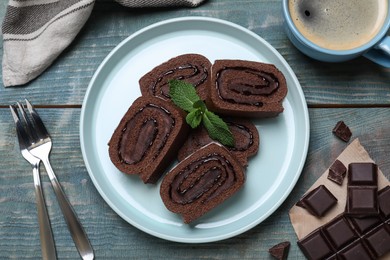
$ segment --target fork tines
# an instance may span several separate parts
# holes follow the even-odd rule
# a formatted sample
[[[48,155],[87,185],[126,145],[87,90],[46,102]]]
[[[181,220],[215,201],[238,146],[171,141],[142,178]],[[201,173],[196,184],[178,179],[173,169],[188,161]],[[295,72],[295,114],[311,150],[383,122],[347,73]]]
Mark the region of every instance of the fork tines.
[[[29,101],[26,99],[25,99],[27,106],[27,108],[33,120],[32,120],[34,123],[34,125],[39,133],[45,137],[49,136],[49,134],[45,126],[40,117]]]
[[[16,127],[17,136],[19,141],[20,149],[27,148],[31,142],[30,131],[26,131],[26,129],[23,125],[19,117],[19,114],[15,105],[10,105],[11,113],[13,117]]]
[[[43,139],[49,135],[42,121],[36,111],[31,104],[26,98],[25,100],[25,106],[18,102],[16,102],[16,105],[10,105],[11,112],[13,116],[16,126],[17,124],[18,131],[20,131],[22,136],[25,136],[23,140],[32,143],[34,143],[38,141]]]

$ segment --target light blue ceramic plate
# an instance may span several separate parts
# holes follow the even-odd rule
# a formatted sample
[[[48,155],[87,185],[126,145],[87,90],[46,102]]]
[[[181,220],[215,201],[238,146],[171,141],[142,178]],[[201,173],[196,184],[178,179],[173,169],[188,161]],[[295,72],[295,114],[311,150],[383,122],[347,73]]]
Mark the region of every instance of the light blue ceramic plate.
[[[217,19],[196,17],[186,17],[161,22],[147,27],[130,36],[116,47],[105,59],[94,74],[87,91],[81,111],[80,130],[81,147],[86,166],[93,182],[100,194],[115,212],[132,225],[154,236],[173,241],[189,243],[196,243],[216,241],[232,237],[250,229],[260,223],[276,210],[289,194],[298,179],[304,164],[308,148],[309,138],[309,120],[307,107],[301,87],[291,68],[277,51],[259,36],[244,28],[229,22]],[[284,74],[287,80],[289,92],[283,104],[286,110],[277,118],[253,121],[260,132],[260,152],[250,160],[247,170],[247,180],[241,191],[191,225],[185,225],[179,216],[167,210],[163,204],[159,194],[160,183],[144,185],[136,176],[129,176],[118,171],[109,159],[107,143],[120,120],[131,104],[140,94],[138,82],[139,78],[154,67],[171,58],[184,53],[199,53],[209,58],[212,62],[216,59],[239,59],[259,61],[275,64]]]

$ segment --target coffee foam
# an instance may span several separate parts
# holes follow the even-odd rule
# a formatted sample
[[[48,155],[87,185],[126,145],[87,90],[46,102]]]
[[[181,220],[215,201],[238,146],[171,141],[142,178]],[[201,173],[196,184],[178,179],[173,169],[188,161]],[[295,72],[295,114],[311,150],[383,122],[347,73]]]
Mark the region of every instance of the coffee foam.
[[[325,1],[317,0],[289,0],[289,9],[291,18],[299,32],[308,40],[323,48],[334,50],[350,50],[361,46],[369,42],[379,32],[385,21],[387,14],[388,4],[388,0],[329,0]]]

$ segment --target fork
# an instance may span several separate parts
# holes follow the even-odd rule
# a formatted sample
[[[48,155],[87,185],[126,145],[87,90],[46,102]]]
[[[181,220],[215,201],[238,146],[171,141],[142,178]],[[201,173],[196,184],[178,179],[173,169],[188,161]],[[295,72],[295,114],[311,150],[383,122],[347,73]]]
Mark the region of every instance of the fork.
[[[27,114],[23,106],[19,103],[17,103],[21,114],[21,118],[24,122],[25,128],[31,138],[32,138],[30,143],[26,145],[27,150],[29,153],[42,161],[45,167],[55,193],[58,202],[73,240],[79,253],[84,260],[89,259],[94,259],[94,255],[92,247],[82,226],[62,189],[60,184],[52,168],[49,160],[49,156],[52,146],[52,141],[50,136],[40,117],[29,101],[25,99],[26,104],[29,116]]]
[[[34,188],[35,192],[37,207],[39,227],[41,246],[42,254],[42,258],[45,260],[57,259],[56,256],[56,252],[50,223],[41,185],[39,168],[41,160],[37,158],[28,152],[27,147],[29,143],[31,143],[30,139],[20,121],[15,107],[10,105],[11,112],[16,125],[16,129],[19,145],[20,150],[22,155],[31,165],[33,169]]]

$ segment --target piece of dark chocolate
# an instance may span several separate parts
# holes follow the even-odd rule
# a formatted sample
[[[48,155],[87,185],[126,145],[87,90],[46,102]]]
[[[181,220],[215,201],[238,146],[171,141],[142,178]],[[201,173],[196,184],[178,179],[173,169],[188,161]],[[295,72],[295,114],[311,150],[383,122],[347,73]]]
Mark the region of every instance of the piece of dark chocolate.
[[[344,216],[341,216],[334,219],[324,226],[322,230],[332,244],[335,249],[338,250],[342,249],[346,245],[351,243],[358,238],[358,234],[354,232],[353,228],[350,225],[348,221]]]
[[[380,210],[386,219],[390,217],[390,186],[386,186],[386,187],[379,191],[378,194],[378,202]]]
[[[298,240],[298,245],[302,251],[305,256],[310,260],[322,259],[326,259],[332,256],[334,253],[331,247],[319,228],[311,233],[303,239],[299,241]]]
[[[348,180],[348,185],[351,186],[365,185],[370,186],[377,186],[377,165],[373,163],[350,163],[349,166],[348,173],[349,171]]]
[[[339,257],[344,260],[371,260],[373,259],[367,248],[364,245],[361,240],[359,240],[347,247],[339,253]]]
[[[375,256],[379,258],[385,254],[390,251],[390,231],[385,225],[387,224],[383,224],[368,234],[367,234],[364,239],[365,241],[368,245],[370,249],[374,252]]]
[[[351,216],[364,217],[372,215],[378,215],[379,213],[378,201],[377,186],[377,165],[372,163],[350,163],[348,169],[348,178],[347,195],[346,214]]]
[[[306,209],[312,214],[316,216],[320,217],[324,216],[327,211],[328,211],[337,204],[337,198],[323,185],[318,186],[318,187],[311,191],[303,197],[300,201],[301,207],[305,208]]]
[[[269,253],[274,257],[279,260],[285,260],[287,259],[290,246],[290,242],[288,241],[284,241],[286,242],[282,242],[274,246],[269,249]]]
[[[347,170],[347,169],[341,161],[337,160],[330,166],[329,171],[327,178],[332,181],[340,185],[342,185],[342,183],[345,177]]]
[[[378,205],[376,197],[377,197],[377,188],[373,187],[348,187],[347,203],[346,212],[350,215],[362,216],[377,215],[378,213]]]
[[[346,142],[348,142],[350,139],[352,135],[352,133],[348,126],[342,121],[338,121],[336,125],[333,129],[332,132],[338,137],[342,140]]]
[[[360,235],[362,235],[367,232],[371,230],[375,227],[382,223],[380,218],[378,217],[380,216],[373,216],[371,217],[359,218],[349,217],[349,219],[354,228],[358,233]]]

